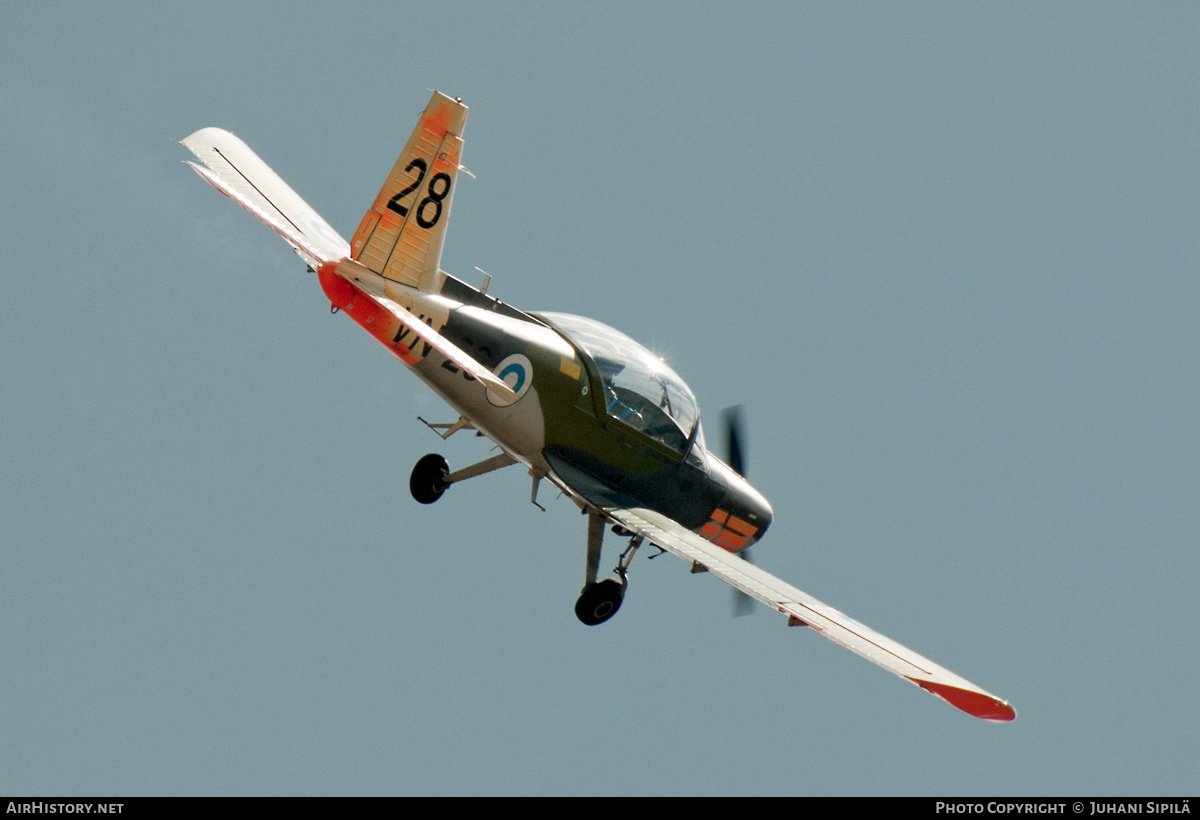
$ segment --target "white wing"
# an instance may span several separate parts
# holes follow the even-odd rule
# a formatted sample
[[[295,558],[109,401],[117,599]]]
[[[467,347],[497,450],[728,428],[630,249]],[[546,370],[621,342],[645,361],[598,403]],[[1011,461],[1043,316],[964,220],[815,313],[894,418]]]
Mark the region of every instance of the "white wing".
[[[1004,722],[1013,720],[1017,714],[1010,704],[928,659],[867,627],[844,614],[733,554],[714,545],[668,518],[647,509],[605,509],[606,513],[623,526],[685,560],[702,565],[713,575],[739,590],[787,615],[789,625],[806,626],[972,715],[989,721]]]
[[[336,261],[350,254],[350,246],[337,232],[239,138],[223,129],[210,127],[199,130],[181,142],[208,167],[188,162],[194,170],[217,189],[241,205],[282,236],[311,268],[315,269],[323,263]]]

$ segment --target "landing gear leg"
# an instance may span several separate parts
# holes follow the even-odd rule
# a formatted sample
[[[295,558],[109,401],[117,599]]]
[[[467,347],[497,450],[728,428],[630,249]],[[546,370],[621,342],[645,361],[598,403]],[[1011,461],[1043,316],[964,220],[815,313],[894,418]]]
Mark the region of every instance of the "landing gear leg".
[[[627,574],[628,568],[637,550],[645,539],[640,535],[635,535],[631,539],[629,544],[619,557],[618,564],[614,571],[621,577],[623,583],[627,585]]]
[[[594,513],[590,513],[588,520],[586,572],[585,573],[585,587],[595,584],[598,570],[605,524],[603,517]]]
[[[619,610],[628,584],[627,573],[629,565],[643,539],[636,535],[620,556],[615,571],[620,580],[610,578],[596,583],[605,521],[598,513],[589,513],[589,518],[585,585],[575,606],[575,612],[579,620],[586,625],[597,625],[608,620]]]
[[[587,558],[584,587],[575,605],[575,612],[579,620],[586,625],[597,625],[604,622],[613,616],[620,607],[624,596],[625,580],[607,579],[596,583],[605,523],[604,519],[599,513],[589,513],[587,542]]]

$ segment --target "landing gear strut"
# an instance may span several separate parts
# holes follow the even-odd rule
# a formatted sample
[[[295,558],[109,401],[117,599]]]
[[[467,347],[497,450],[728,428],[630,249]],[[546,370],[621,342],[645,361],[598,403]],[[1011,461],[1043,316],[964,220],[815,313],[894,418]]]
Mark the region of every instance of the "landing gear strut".
[[[628,584],[627,573],[630,562],[643,540],[641,536],[634,536],[625,550],[621,553],[615,571],[619,578],[596,581],[605,521],[599,513],[589,513],[586,574],[585,585],[575,605],[575,614],[581,622],[588,626],[597,625],[608,620],[619,610]]]
[[[515,458],[503,452],[482,461],[451,473],[445,459],[440,454],[430,454],[421,458],[414,467],[410,479],[410,490],[415,500],[423,504],[431,504],[438,500],[449,486],[455,483],[517,463]]]

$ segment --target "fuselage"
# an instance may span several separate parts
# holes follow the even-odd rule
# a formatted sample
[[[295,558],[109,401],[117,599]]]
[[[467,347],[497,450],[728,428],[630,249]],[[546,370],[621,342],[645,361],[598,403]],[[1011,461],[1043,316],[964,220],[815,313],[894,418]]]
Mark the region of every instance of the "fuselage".
[[[384,280],[378,283],[387,299],[394,301],[462,349],[512,387],[517,398],[502,400],[423,342],[364,291],[329,270],[317,272],[332,306],[345,312],[402,361],[466,419],[537,476],[548,478],[582,506],[644,507],[660,512],[731,552],[741,551],[761,538],[774,516],[768,501],[742,477],[705,449],[694,395],[670,368],[628,337],[600,323],[566,314],[521,312],[445,274],[437,294]]]

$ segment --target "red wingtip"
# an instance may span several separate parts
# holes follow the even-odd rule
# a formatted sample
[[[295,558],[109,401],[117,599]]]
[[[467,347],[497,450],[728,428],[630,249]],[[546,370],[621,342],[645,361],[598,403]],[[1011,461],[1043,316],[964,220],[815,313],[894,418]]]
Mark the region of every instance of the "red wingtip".
[[[1009,703],[989,695],[944,684],[909,678],[915,684],[961,710],[981,719],[996,722],[1008,722],[1016,719],[1016,712]]]

